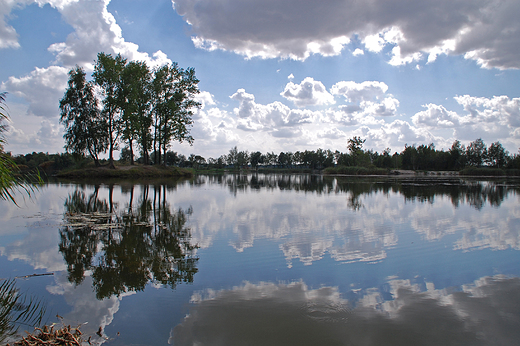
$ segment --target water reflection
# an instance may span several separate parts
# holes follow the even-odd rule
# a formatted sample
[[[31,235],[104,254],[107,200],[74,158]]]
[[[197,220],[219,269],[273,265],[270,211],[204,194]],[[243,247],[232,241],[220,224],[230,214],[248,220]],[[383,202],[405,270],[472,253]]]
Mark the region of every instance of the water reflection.
[[[458,239],[447,245],[456,250],[468,251],[488,248],[495,249],[520,249],[520,207],[517,200],[519,189],[518,182],[507,180],[480,181],[456,178],[368,178],[328,177],[308,175],[253,175],[198,176],[191,184],[197,188],[221,186],[233,194],[233,198],[226,198],[220,194],[208,194],[203,202],[197,202],[197,210],[205,210],[204,217],[198,217],[192,224],[194,238],[205,248],[210,247],[215,233],[231,229],[233,233],[228,243],[239,252],[254,246],[256,239],[272,239],[281,242],[279,246],[286,259],[288,267],[292,267],[295,259],[307,265],[324,258],[327,254],[335,260],[343,262],[378,262],[387,258],[389,249],[399,246],[399,237],[410,231],[420,234],[423,240],[437,242],[449,235],[457,234]]]
[[[170,341],[176,344],[340,344],[493,344],[515,344],[517,339],[520,285],[517,278],[493,276],[496,272],[519,277],[518,264],[520,245],[520,209],[518,184],[507,180],[481,181],[454,179],[410,179],[336,178],[306,175],[257,175],[199,176],[192,180],[165,184],[75,185],[48,184],[42,191],[45,197],[27,216],[12,217],[17,211],[0,209],[0,219],[5,220],[0,247],[2,278],[11,275],[11,270],[55,272],[54,283],[41,283],[39,287],[52,302],[52,306],[71,326],[86,322],[84,333],[95,334],[100,326],[111,339],[121,332],[120,338],[107,340],[107,344],[164,344],[174,326]],[[151,289],[135,293],[151,283],[175,286],[184,281],[192,282],[196,272],[195,285],[186,285],[173,293],[170,289]],[[191,296],[193,304],[191,311],[185,307]]]
[[[379,177],[375,178],[355,177],[334,177],[305,174],[300,175],[282,174],[225,174],[227,175],[203,176],[197,176],[191,183],[196,186],[208,184],[217,184],[227,186],[230,192],[235,195],[240,192],[244,193],[250,190],[285,190],[309,192],[324,194],[349,193],[349,206],[356,211],[362,207],[359,196],[377,193],[388,194],[392,192],[401,194],[406,200],[426,202],[433,202],[436,197],[448,196],[455,207],[464,204],[468,204],[479,210],[485,205],[500,206],[509,193],[520,194],[520,186],[515,182],[504,180],[484,181],[450,177],[401,177],[393,178]]]
[[[192,296],[193,307],[182,323],[171,330],[170,342],[177,346],[186,345],[416,345],[514,345],[520,338],[520,279],[497,276],[482,278],[456,291],[436,290],[431,283],[413,284],[408,280],[390,279],[386,288],[351,292],[352,300],[343,299],[336,287],[309,288],[303,281],[287,284],[263,283],[255,284],[247,283],[229,290],[199,292]]]
[[[193,210],[172,210],[166,196],[166,186],[152,186],[144,185],[138,200],[134,205],[134,185],[128,187],[129,200],[125,208],[119,209],[113,198],[114,186],[108,185],[108,199],[99,198],[99,186],[95,186],[93,192],[87,195],[84,190],[76,190],[69,195],[65,202],[64,225],[60,229],[60,240],[59,249],[67,264],[68,280],[78,286],[84,279],[87,271],[92,271],[93,284],[98,300],[126,292],[143,290],[148,282],[167,285],[174,289],[179,282],[192,282],[197,269],[196,245],[191,243],[191,230],[185,225]]]

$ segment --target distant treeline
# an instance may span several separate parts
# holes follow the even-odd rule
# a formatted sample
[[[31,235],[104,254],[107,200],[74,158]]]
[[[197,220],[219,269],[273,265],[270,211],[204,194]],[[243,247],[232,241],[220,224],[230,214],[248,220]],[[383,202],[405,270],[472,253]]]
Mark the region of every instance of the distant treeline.
[[[488,148],[481,138],[473,141],[466,147],[456,140],[448,151],[436,150],[434,144],[415,146],[417,145],[406,145],[400,153],[396,152],[392,153],[388,148],[381,153],[371,150],[363,150],[364,139],[355,137],[348,140],[347,145],[348,152],[344,152],[320,149],[291,152],[269,153],[239,151],[236,146],[230,150],[228,154],[215,158],[206,159],[198,155],[193,154],[187,159],[183,156],[172,153],[171,161],[175,164],[182,164],[199,169],[204,168],[249,167],[253,169],[262,168],[305,168],[315,170],[325,170],[331,172],[351,172],[355,174],[364,174],[381,173],[385,171],[398,169],[420,171],[458,171],[470,168],[477,169],[485,168],[506,169],[520,169],[520,154],[510,155],[499,141],[492,143]]]
[[[483,169],[488,172],[493,171],[495,175],[504,174],[504,170],[513,173],[520,169],[520,154],[510,155],[498,141],[493,143],[488,148],[481,138],[473,141],[466,147],[456,140],[448,151],[436,150],[434,144],[424,145],[406,145],[402,151],[391,154],[390,148],[380,153],[376,151],[363,149],[364,140],[359,137],[355,137],[348,140],[346,153],[322,149],[291,152],[269,153],[239,151],[236,146],[227,153],[217,158],[206,158],[192,153],[189,157],[168,150],[162,159],[167,166],[190,167],[198,170],[213,169],[263,169],[324,170],[328,173],[369,174],[384,174],[391,170],[438,171],[461,171],[471,174],[479,175]],[[39,168],[49,173],[64,169],[88,164],[89,160],[83,157],[78,157],[68,153],[62,154],[34,153],[14,157],[15,162],[24,169],[30,169]],[[123,164],[131,161],[131,151],[123,147],[119,161]],[[155,153],[151,153],[148,159],[150,164],[154,164]],[[135,161],[144,165],[146,159],[142,157]]]

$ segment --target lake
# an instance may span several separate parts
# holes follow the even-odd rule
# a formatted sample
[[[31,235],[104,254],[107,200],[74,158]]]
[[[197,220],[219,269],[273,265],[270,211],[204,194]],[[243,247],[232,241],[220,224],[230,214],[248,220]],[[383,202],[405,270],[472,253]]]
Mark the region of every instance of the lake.
[[[394,177],[368,178],[272,174],[198,175],[193,180],[102,183],[47,183],[31,198],[17,197],[20,207],[0,200],[0,278],[16,278],[16,284],[24,294],[44,301],[46,308],[46,322],[78,326],[92,344],[123,345],[517,345],[520,338],[520,180],[485,180],[439,177]]]

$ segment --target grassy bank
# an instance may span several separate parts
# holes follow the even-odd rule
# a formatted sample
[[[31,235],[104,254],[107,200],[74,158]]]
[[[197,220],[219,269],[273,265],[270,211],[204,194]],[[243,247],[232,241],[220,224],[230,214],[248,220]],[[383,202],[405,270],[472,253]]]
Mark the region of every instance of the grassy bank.
[[[117,166],[113,169],[109,168],[106,166],[99,167],[89,166],[79,169],[67,170],[61,171],[56,174],[56,177],[61,178],[77,178],[81,179],[86,178],[119,178],[123,179],[134,178],[171,177],[189,177],[193,175],[193,171],[190,169],[175,167],[153,166],[136,165],[134,166]]]
[[[520,169],[506,169],[496,168],[484,167],[482,168],[470,167],[466,168],[459,172],[460,175],[467,176],[498,176],[496,177],[505,176],[520,176]]]
[[[374,167],[366,168],[368,167],[348,166],[339,166],[337,167],[329,167],[323,170],[323,174],[328,174],[332,175],[332,174],[355,175],[389,175],[389,170],[381,168]]]

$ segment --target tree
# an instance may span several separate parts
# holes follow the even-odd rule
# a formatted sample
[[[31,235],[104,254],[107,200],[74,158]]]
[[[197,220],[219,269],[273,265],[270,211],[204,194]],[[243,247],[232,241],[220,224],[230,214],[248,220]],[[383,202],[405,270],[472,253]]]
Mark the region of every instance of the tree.
[[[449,156],[450,154],[448,167],[451,169],[459,169],[464,167],[465,163],[465,149],[464,145],[461,145],[460,141],[456,140],[455,140],[450,149],[449,154]]]
[[[481,138],[478,139],[470,143],[466,149],[466,155],[468,163],[473,166],[480,167],[482,166],[486,158],[487,154],[487,150],[485,144]]]
[[[351,156],[354,162],[354,165],[361,166],[365,163],[361,161],[366,161],[361,158],[363,152],[362,148],[364,143],[365,143],[366,139],[362,139],[358,136],[354,136],[354,137],[348,140],[348,146],[347,146],[350,152],[350,156]]]
[[[238,164],[238,151],[237,146],[236,146],[229,150],[229,154],[227,156],[226,160],[229,165],[237,166]]]
[[[431,170],[435,169],[434,163],[435,161],[435,157],[436,153],[434,144],[432,142],[427,146],[423,144],[416,148],[417,156],[417,163],[416,168],[422,170]]]
[[[106,151],[108,144],[108,134],[106,124],[100,113],[97,100],[95,97],[92,84],[86,81],[84,70],[81,67],[77,66],[69,71],[68,89],[66,91],[64,96],[60,101],[60,123],[65,124],[65,132],[64,137],[66,142],[65,147],[67,151],[82,156],[87,152],[94,161],[96,166],[100,166],[99,159],[99,154]]]
[[[239,151],[237,155],[237,161],[238,167],[241,167],[246,166],[249,164],[250,156],[248,152],[249,151]]]
[[[251,165],[253,169],[257,169],[259,164],[262,164],[264,161],[264,157],[261,153],[261,152],[258,151],[256,152],[251,153],[250,158]]]
[[[362,139],[358,136],[354,136],[354,137],[348,140],[348,148],[351,154],[351,155],[355,155],[361,151],[362,151],[363,144],[365,143],[366,139]]]
[[[106,120],[108,135],[109,167],[114,168],[113,152],[117,147],[118,138],[121,133],[121,117],[124,106],[124,99],[123,97],[121,76],[127,61],[119,53],[115,58],[108,54],[102,53],[98,54],[93,76],[95,83],[99,86],[103,96],[103,108],[102,113]]]
[[[409,146],[405,143],[405,148],[402,153],[401,151],[402,164],[402,168],[405,169],[409,169],[414,170],[418,169],[417,166],[417,150],[415,146],[416,145]]]
[[[269,151],[265,156],[264,163],[268,164],[273,166],[277,164],[278,160],[278,155],[277,155],[273,152],[269,153]]]
[[[193,138],[190,134],[190,130],[193,123],[192,117],[193,113],[193,108],[200,108],[201,104],[193,98],[200,92],[197,86],[199,81],[195,76],[195,72],[193,68],[183,69],[178,67],[177,63],[163,66],[155,71],[154,78],[152,82],[153,112],[155,119],[154,150],[161,150],[165,153],[172,140],[182,142],[185,140],[192,145]]]
[[[150,112],[151,91],[150,93],[151,74],[149,69],[145,62],[130,61],[123,69],[121,78],[122,82],[121,93],[121,97],[123,101],[123,107],[122,120],[123,124],[122,133],[122,139],[128,140],[128,147],[131,153],[130,158],[130,164],[134,165],[133,141],[137,141],[141,149],[144,164],[149,164],[149,152],[152,140],[150,132],[150,128],[152,124],[152,118]]]
[[[491,144],[487,152],[487,162],[493,167],[497,168],[501,168],[505,166],[508,162],[509,154],[502,145],[499,141],[498,141]]]

